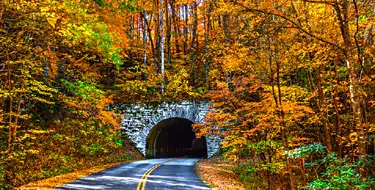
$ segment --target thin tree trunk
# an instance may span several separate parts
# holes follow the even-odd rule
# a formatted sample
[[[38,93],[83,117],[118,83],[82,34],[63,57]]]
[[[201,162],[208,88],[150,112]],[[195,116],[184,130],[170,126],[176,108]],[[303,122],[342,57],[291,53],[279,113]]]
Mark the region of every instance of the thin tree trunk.
[[[278,55],[278,49],[276,45],[275,50],[275,54],[276,72],[276,76],[278,92],[278,99],[279,103],[278,112],[281,120],[280,125],[280,131],[282,139],[282,143],[285,149],[285,150],[289,150],[289,145],[288,140],[289,132],[287,126],[285,122],[285,114],[283,109],[282,96],[281,90],[280,73],[281,66],[280,62],[277,57]],[[295,189],[294,184],[294,182],[292,178],[292,169],[290,166],[289,159],[287,156],[286,161],[286,166],[287,172],[288,170],[287,176],[289,180],[288,185],[288,189],[294,190]]]
[[[154,44],[152,37],[152,31],[149,25],[146,17],[146,13],[142,14],[143,17],[147,28],[148,34],[149,39],[150,37],[150,43],[153,57],[155,70],[155,73],[158,74],[158,69],[159,65],[157,59],[156,52]],[[152,18],[149,19],[152,20]]]
[[[136,27],[136,43],[138,48],[138,44],[140,44],[140,38],[141,34],[140,36],[141,33],[140,20],[141,19],[139,15],[137,15],[136,18],[136,25],[135,23]],[[137,56],[138,58],[138,55]]]
[[[168,65],[171,65],[171,22],[169,14],[168,3],[168,1],[166,0],[165,5],[165,10],[166,32],[167,51],[167,61]]]
[[[11,82],[11,69],[9,61],[9,56],[7,51],[7,60],[9,65],[8,68],[8,79],[9,87],[8,85],[9,101],[9,112],[8,135],[8,153],[10,156],[11,150],[12,140],[13,116],[13,97],[11,92],[12,90],[13,84]]]
[[[209,90],[209,79],[208,81],[209,73],[209,58],[210,60],[208,53],[209,55],[209,50],[208,48],[209,44],[208,40],[210,35],[211,23],[212,5],[210,1],[209,4],[208,11],[206,12],[205,23],[205,52],[206,56],[205,65],[205,73],[206,89]]]
[[[0,124],[1,126],[1,122],[2,124],[3,122],[5,127],[4,115],[3,110],[5,110],[5,101],[4,99],[0,99],[0,110],[1,108],[0,115]],[[3,133],[4,128],[0,128],[0,134],[4,134]]]
[[[147,31],[146,27],[147,23],[146,19],[143,19],[143,42],[144,54],[143,58],[144,56],[144,66],[147,66]],[[142,13],[145,15],[146,15],[146,13]]]
[[[9,116],[8,133],[8,151],[9,155],[11,152],[12,142],[13,138],[12,140],[13,123],[12,118],[13,120],[13,99],[12,95],[10,95],[9,102]]]
[[[156,27],[154,34],[155,34],[155,48],[157,59],[160,63],[161,60],[160,58],[161,54],[160,49],[161,44],[160,27],[160,20],[161,16],[160,15],[160,11],[162,8],[159,0],[155,0],[155,6],[158,11],[157,15],[159,15],[154,18],[154,20]]]
[[[179,54],[180,52],[179,42],[180,32],[179,24],[176,14],[176,0],[172,0],[171,3],[171,10],[173,23],[174,29],[174,37],[176,53]]]
[[[355,130],[358,136],[358,142],[359,154],[362,160],[367,156],[366,145],[366,138],[365,131],[362,118],[363,113],[360,104],[362,102],[360,94],[360,90],[361,90],[358,78],[357,79],[355,68],[355,62],[353,58],[352,51],[352,45],[349,27],[349,11],[350,2],[347,0],[343,0],[341,4],[335,4],[335,8],[341,31],[341,33],[344,43],[344,60],[346,64],[347,68],[349,72],[349,89],[351,105],[353,113],[354,126],[354,130]],[[361,171],[362,177],[364,177],[364,173]]]
[[[197,4],[195,1],[192,3],[193,21],[192,35],[191,48],[191,59],[193,66],[193,83],[194,85],[197,79],[196,56],[197,48],[197,29],[198,21],[197,8]]]
[[[188,5],[186,4],[184,4],[184,16],[185,20],[184,29],[184,46],[183,51],[184,49],[184,55],[187,55],[188,53],[187,45],[188,39]]]
[[[330,132],[327,115],[327,107],[323,90],[321,78],[322,72],[322,65],[315,67],[316,74],[316,78],[319,104],[319,114],[322,120],[323,127],[324,131],[326,144],[328,153],[330,153],[333,151],[332,146],[332,142]]]
[[[230,72],[227,72],[225,73],[226,77],[226,82],[228,87],[230,91],[233,91],[234,90],[232,80],[232,76]]]
[[[134,42],[133,44],[134,30],[134,15],[132,15],[130,19],[130,21],[128,35],[130,39],[130,47],[128,52],[130,60],[131,65],[133,65],[134,60],[132,50],[133,46]]]
[[[275,87],[273,86],[275,86],[274,82],[275,84],[274,75],[274,71],[272,67],[273,59],[272,60],[273,54],[272,56],[272,51],[270,43],[271,43],[269,39],[268,41],[269,55],[269,59],[270,75],[270,83],[271,85],[273,98],[277,109],[278,107],[278,101],[277,96],[275,91]]]
[[[163,0],[160,0],[160,15],[159,13],[160,19],[160,31],[159,35],[160,35],[161,55],[161,73],[162,77],[161,92],[163,96],[164,94],[165,89],[164,72],[164,45],[165,41],[164,36],[164,28],[163,11]]]
[[[334,63],[334,81],[336,81],[332,84],[331,84],[333,91],[333,93],[331,93],[331,97],[333,101],[334,105],[335,123],[336,138],[337,137],[341,137],[342,135],[341,127],[340,126],[339,113],[339,109],[338,102],[339,98],[338,94],[338,90],[337,86],[339,85],[339,81],[337,69],[337,60],[335,60]],[[338,147],[339,156],[342,157],[342,149],[341,140],[336,140],[336,144],[338,145],[337,149]]]
[[[2,23],[2,19],[4,10],[4,0],[1,0],[0,3],[0,23]]]
[[[18,123],[21,112],[22,97],[22,93],[20,91],[17,96],[17,104],[16,113],[13,129],[13,137],[11,138],[16,139],[17,134],[17,130],[19,127]],[[20,89],[22,90],[24,87],[24,83],[25,82],[21,81],[21,85]]]
[[[230,16],[228,14],[224,14],[223,17],[223,25],[225,40],[226,42],[230,42],[231,40],[230,30],[229,29],[230,25],[229,21],[230,23]]]

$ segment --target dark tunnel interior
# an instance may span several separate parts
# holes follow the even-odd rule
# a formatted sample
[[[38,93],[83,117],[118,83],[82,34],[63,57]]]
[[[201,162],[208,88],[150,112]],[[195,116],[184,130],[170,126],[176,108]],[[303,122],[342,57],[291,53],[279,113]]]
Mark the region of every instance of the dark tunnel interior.
[[[200,138],[196,138],[194,131],[193,133],[192,124],[194,123],[187,119],[181,118],[170,118],[162,121],[157,124],[150,132],[146,140],[146,156],[155,158],[166,157],[181,157],[185,156],[202,158],[207,156],[207,150],[205,137]]]

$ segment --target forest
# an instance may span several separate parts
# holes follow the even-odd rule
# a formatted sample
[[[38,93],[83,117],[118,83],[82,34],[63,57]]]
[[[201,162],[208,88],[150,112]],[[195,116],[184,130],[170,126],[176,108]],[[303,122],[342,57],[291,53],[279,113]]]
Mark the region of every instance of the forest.
[[[237,165],[234,171],[249,189],[371,189],[375,186],[375,3],[371,0],[129,0],[0,0],[0,189],[10,189],[31,182],[88,167],[116,161],[136,159],[141,157],[127,138],[120,132],[121,114],[111,109],[111,105],[121,102],[158,102],[188,100],[206,100],[211,102],[213,109],[206,117],[206,122],[193,125],[201,136],[218,135],[225,138],[220,153],[224,157]]]

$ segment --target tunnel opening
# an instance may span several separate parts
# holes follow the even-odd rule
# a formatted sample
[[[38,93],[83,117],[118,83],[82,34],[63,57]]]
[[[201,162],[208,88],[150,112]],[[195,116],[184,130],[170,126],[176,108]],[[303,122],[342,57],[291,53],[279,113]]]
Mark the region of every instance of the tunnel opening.
[[[146,139],[146,157],[152,158],[175,157],[180,157],[187,156],[192,157],[207,158],[207,148],[206,141],[205,137],[197,138],[194,131],[192,127],[193,122],[187,119],[183,118],[170,118],[161,121],[152,128],[148,135]]]

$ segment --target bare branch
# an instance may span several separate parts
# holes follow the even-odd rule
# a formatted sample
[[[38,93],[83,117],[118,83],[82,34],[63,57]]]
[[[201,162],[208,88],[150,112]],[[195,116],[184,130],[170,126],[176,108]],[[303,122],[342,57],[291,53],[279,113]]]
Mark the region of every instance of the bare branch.
[[[338,2],[336,1],[320,1],[306,0],[302,0],[305,2],[310,3],[325,4],[333,6],[336,4],[338,4]]]
[[[285,16],[277,13],[270,12],[263,10],[255,9],[248,7],[237,1],[235,1],[233,2],[246,10],[246,11],[253,12],[261,13],[267,15],[271,15],[276,16],[283,19],[287,21],[294,26],[299,30],[304,33],[322,42],[330,45],[342,51],[344,50],[341,47],[334,43],[327,40],[312,33],[303,28],[302,26],[296,23],[296,22]]]
[[[0,3],[0,22],[1,24],[4,10],[4,4],[3,0],[1,0]]]
[[[355,42],[357,50],[357,56],[358,62],[360,65],[363,72],[372,80],[374,80],[374,78],[373,77],[369,75],[364,66],[363,63],[364,60],[361,58],[363,57],[361,52],[358,40],[359,26],[359,11],[358,7],[357,0],[353,0],[354,7],[355,7],[356,25],[356,30],[353,37],[354,37]]]

